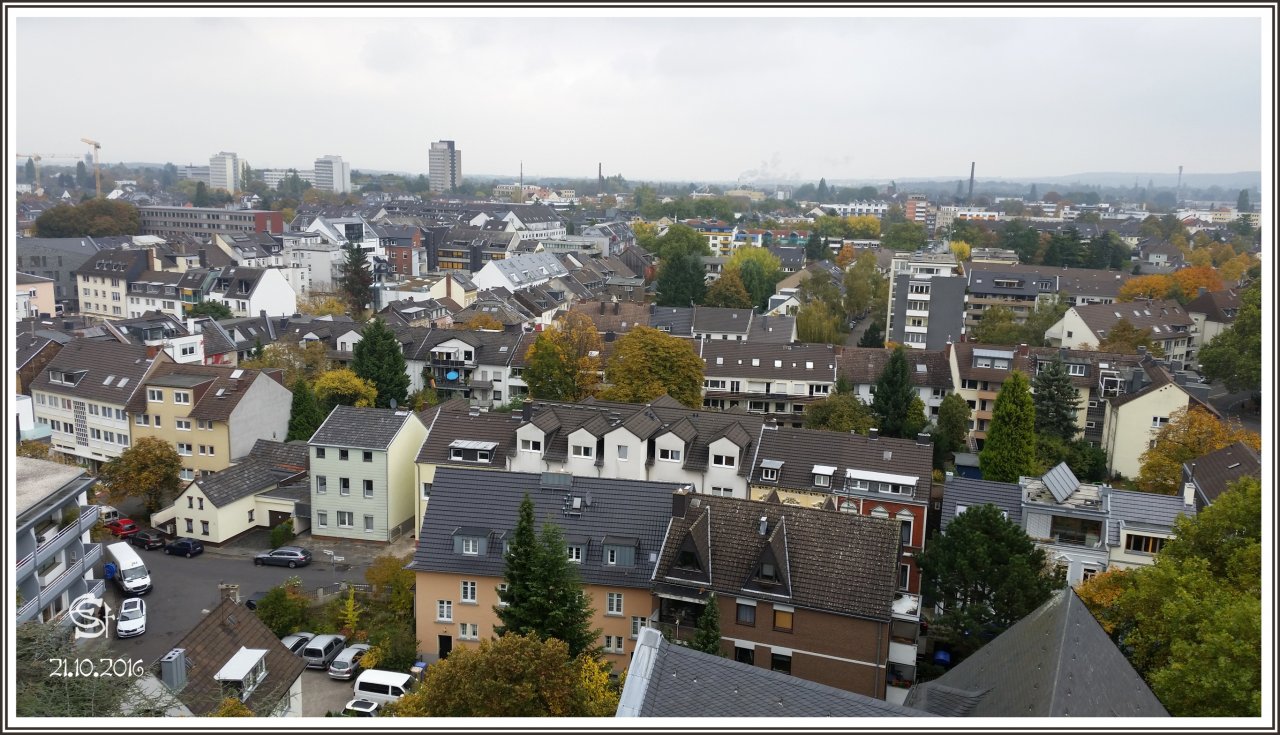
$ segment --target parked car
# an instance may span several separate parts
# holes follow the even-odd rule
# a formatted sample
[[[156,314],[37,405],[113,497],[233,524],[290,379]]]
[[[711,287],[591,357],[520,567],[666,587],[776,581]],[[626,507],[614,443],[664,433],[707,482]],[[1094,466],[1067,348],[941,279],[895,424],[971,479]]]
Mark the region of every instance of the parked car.
[[[379,703],[364,699],[353,699],[346,704],[341,714],[343,717],[375,717],[379,708]]]
[[[145,633],[146,627],[146,607],[144,601],[139,598],[129,598],[122,602],[116,623],[117,638],[133,637]]]
[[[285,566],[292,568],[309,564],[313,558],[310,551],[304,548],[295,546],[283,546],[276,549],[258,554],[254,560],[255,565],[272,565]]]
[[[364,655],[371,647],[367,644],[357,643],[346,647],[333,659],[328,668],[328,674],[332,679],[347,680],[355,677],[360,668],[360,662]]]
[[[127,538],[137,533],[141,530],[139,526],[130,519],[124,518],[119,518],[106,524],[106,528],[117,538]]]
[[[188,558],[200,554],[204,551],[203,545],[200,541],[193,538],[183,537],[164,545],[164,554],[170,554],[183,555]]]
[[[302,652],[302,656],[308,668],[317,668],[326,669],[331,662],[345,648],[346,636],[334,634],[323,634],[315,637],[305,646]]]
[[[147,528],[141,530],[127,538],[128,542],[135,546],[139,546],[147,550],[164,547],[166,543],[165,538],[165,534],[157,529],[151,528]]]
[[[281,638],[281,643],[295,655],[301,656],[303,650],[311,640],[315,637],[315,633],[305,632],[296,632]]]
[[[254,593],[245,600],[244,604],[247,609],[252,610],[256,610],[258,603],[267,596],[268,592],[264,591],[259,591]]]

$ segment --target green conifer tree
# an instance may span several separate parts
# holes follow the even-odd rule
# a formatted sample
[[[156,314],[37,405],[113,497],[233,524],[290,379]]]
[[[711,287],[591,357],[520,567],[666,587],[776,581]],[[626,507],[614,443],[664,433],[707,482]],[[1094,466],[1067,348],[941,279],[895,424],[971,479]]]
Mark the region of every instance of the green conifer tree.
[[[696,632],[690,644],[691,648],[707,653],[723,656],[721,649],[721,637],[719,619],[719,610],[716,595],[712,592],[698,620]]]
[[[1000,482],[1017,482],[1020,476],[1028,476],[1037,473],[1037,452],[1035,428],[1035,408],[1026,376],[1019,371],[1013,371],[1003,383],[994,405],[991,423],[983,448],[979,455],[979,464],[983,479]]]
[[[881,374],[877,380],[872,408],[878,419],[881,435],[888,437],[915,438],[915,434],[908,431],[921,424],[910,414],[913,409],[913,398],[917,398],[918,394],[911,381],[911,377],[904,348],[899,345],[894,351]]]
[[[303,377],[299,376],[292,387],[292,401],[290,417],[286,441],[302,440],[308,441],[326,418],[320,406],[317,398],[309,383]]]
[[[371,382],[377,390],[376,407],[388,408],[393,398],[398,406],[405,406],[410,381],[401,345],[397,337],[381,318],[376,318],[366,324],[361,333],[361,339],[354,347],[352,369],[356,375]]]
[[[1077,411],[1080,403],[1078,393],[1060,359],[1055,359],[1035,376],[1034,387],[1035,430],[1039,434],[1057,437],[1069,443],[1078,433],[1077,420]]]

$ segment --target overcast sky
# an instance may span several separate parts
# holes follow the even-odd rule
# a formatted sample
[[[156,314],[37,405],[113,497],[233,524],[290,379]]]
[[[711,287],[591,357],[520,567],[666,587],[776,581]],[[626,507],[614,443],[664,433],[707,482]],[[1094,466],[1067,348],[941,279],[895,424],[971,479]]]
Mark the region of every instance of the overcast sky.
[[[523,159],[525,175],[594,177],[597,168],[635,180],[966,178],[973,160],[980,178],[1050,176],[1099,171],[1230,173],[1262,169],[1263,92],[1262,22],[1255,18],[1051,18],[1046,11],[1029,18],[537,18],[21,18],[10,26],[18,55],[10,69],[18,152],[83,153],[82,136],[100,140],[102,159],[206,164],[211,153],[233,150],[255,167],[310,167],[317,156],[338,153],[355,168],[426,172],[430,141],[453,138],[463,153],[463,174],[515,174]]]

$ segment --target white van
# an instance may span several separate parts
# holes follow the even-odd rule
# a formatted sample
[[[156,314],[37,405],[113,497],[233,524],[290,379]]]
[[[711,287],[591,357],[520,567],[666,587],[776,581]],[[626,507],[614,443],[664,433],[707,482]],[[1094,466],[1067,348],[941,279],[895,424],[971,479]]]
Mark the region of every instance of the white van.
[[[359,699],[364,699],[384,704],[394,702],[409,691],[414,679],[411,674],[374,669],[367,669],[358,676],[354,685],[354,696]]]
[[[149,573],[138,553],[126,542],[118,542],[107,545],[106,552],[108,561],[116,566],[115,579],[126,595],[140,595],[145,594],[151,590],[151,585]]]
[[[107,524],[119,519],[121,515],[117,509],[109,505],[101,505],[99,512],[99,519],[103,524]]]

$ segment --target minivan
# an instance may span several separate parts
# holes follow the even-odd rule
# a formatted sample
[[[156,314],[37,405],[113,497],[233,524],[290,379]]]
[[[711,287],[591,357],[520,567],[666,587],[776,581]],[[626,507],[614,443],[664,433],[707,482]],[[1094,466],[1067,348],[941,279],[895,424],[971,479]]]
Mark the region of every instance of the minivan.
[[[395,702],[408,692],[414,680],[410,674],[376,669],[367,669],[358,676],[354,685],[354,694],[356,698],[369,700],[384,704]]]
[[[310,640],[302,652],[302,656],[308,668],[327,668],[332,660],[345,646],[345,637],[341,635],[327,634],[317,636]]]
[[[115,521],[121,518],[121,514],[115,507],[108,505],[101,505],[99,511],[99,519],[104,525]]]
[[[123,593],[127,595],[142,595],[148,593],[152,588],[148,570],[137,552],[124,540],[106,545],[105,552],[109,563],[115,566],[114,578],[120,586]]]

